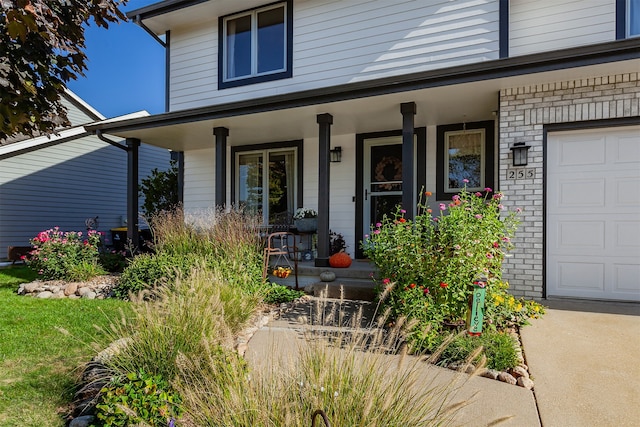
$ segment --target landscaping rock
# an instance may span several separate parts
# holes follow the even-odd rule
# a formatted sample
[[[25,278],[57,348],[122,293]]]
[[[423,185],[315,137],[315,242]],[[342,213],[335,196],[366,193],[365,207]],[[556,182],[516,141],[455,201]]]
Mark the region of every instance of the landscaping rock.
[[[96,299],[97,294],[95,292],[91,291],[84,293],[82,296],[83,299],[89,299],[91,300]],[[85,289],[84,287],[83,289]]]
[[[495,380],[497,380],[500,373],[501,372],[491,369],[486,369],[485,371],[481,373],[481,376]]]
[[[530,390],[532,390],[534,386],[534,382],[529,378],[523,377],[519,377],[517,380],[517,385],[526,388]]]
[[[82,286],[77,289],[76,294],[82,297],[86,294],[92,291],[91,288],[84,286]]]
[[[37,294],[37,298],[44,299],[48,299],[52,297],[53,295],[53,293],[49,291],[44,291]]]
[[[90,415],[86,415],[74,419],[70,422],[68,427],[89,427],[94,422],[95,418],[94,416]]]
[[[509,384],[515,385],[517,384],[517,380],[510,374],[506,372],[500,372],[498,376],[498,380],[505,382]]]
[[[517,379],[521,377],[528,378],[529,378],[529,373],[523,367],[519,366],[509,370],[509,373]]]
[[[37,282],[33,282],[24,284],[23,289],[25,293],[33,293],[36,289],[40,287],[41,283],[36,281]]]
[[[49,281],[43,281],[37,280],[33,282],[20,285],[17,292],[19,295],[32,296],[43,298],[59,298],[64,297],[72,299],[79,298],[91,292],[95,294],[92,298],[90,297],[86,299],[102,299],[113,296],[113,289],[117,283],[119,276],[115,275],[105,275],[96,277],[85,282],[67,282],[59,280]],[[43,292],[44,296],[40,297]],[[45,293],[49,292],[51,295]]]
[[[75,294],[78,288],[78,284],[74,282],[70,282],[72,283],[68,283],[64,290],[64,292],[65,296],[69,296]]]

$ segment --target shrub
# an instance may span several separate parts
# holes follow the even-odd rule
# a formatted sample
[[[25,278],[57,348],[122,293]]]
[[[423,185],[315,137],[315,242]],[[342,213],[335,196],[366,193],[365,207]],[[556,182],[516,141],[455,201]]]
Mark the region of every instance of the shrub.
[[[90,229],[84,237],[82,232],[62,232],[57,226],[55,228],[40,232],[31,242],[33,249],[27,263],[43,280],[85,280],[98,275],[105,274],[104,270],[99,266],[98,262],[101,233]]]
[[[101,389],[96,409],[97,425],[110,427],[134,425],[140,423],[153,427],[166,427],[171,419],[177,418],[181,412],[180,404],[181,400],[179,395],[172,390],[167,381],[158,375],[149,375],[142,370],[136,373],[131,373],[114,377],[106,386]]]
[[[296,290],[292,289],[286,286],[280,285],[273,283],[265,285],[265,291],[264,302],[271,304],[277,304],[291,302],[305,295],[304,291]]]
[[[437,300],[445,315],[453,320],[465,317],[473,281],[481,277],[486,277],[489,284],[487,292],[491,292],[491,285],[500,281],[504,252],[512,247],[511,238],[517,226],[517,220],[513,211],[501,218],[502,204],[502,193],[496,193],[491,196],[491,189],[485,188],[486,193],[470,193],[465,190],[454,196],[450,204],[440,204],[440,214],[435,216],[426,203],[419,205],[418,213],[413,221],[405,219],[403,210],[399,208],[393,218],[386,218],[376,225],[364,246],[365,252],[379,268],[382,277],[398,283],[397,290],[413,284],[429,289],[429,294]]]
[[[146,216],[151,216],[163,211],[169,211],[175,208],[179,204],[178,187],[178,172],[177,161],[171,160],[169,169],[165,171],[161,171],[156,168],[153,169],[148,177],[142,179],[140,184],[139,195],[144,198],[142,209]]]
[[[439,339],[435,342],[431,344],[431,348],[427,349],[430,353],[439,353],[437,365],[446,365],[453,362],[465,361],[470,357],[474,358],[468,362],[479,364],[482,363],[483,355],[486,359],[486,367],[500,371],[517,366],[519,362],[516,349],[518,344],[515,341],[508,333],[490,332],[486,332],[479,336],[470,336],[464,332],[459,334],[449,343],[443,346],[440,353],[437,348],[442,346],[445,339],[445,335],[440,335]]]
[[[187,275],[196,264],[198,258],[194,255],[174,254],[163,252],[159,252],[154,254],[142,254],[133,258],[127,267],[123,272],[117,286],[114,290],[115,295],[120,298],[127,298],[132,294],[142,291],[152,289],[162,283],[169,284],[174,282],[178,274]]]
[[[100,253],[99,258],[99,262],[102,267],[107,271],[111,273],[121,273],[127,265],[127,259],[123,253],[114,251],[110,252],[104,252]]]

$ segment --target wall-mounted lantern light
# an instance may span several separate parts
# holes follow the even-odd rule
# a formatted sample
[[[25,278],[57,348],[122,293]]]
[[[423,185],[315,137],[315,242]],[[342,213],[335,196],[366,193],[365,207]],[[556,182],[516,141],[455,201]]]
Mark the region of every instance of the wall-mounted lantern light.
[[[528,151],[531,147],[527,145],[523,142],[518,142],[513,144],[513,146],[509,148],[513,153],[513,166],[526,166],[528,163]]]
[[[342,152],[342,150],[340,146],[330,150],[330,162],[334,163],[341,162]]]

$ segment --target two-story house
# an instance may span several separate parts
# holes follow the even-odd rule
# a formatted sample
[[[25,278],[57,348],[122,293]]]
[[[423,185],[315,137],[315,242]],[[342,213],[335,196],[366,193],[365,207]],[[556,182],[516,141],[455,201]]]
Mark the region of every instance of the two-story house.
[[[375,0],[266,0],[167,0],[128,13],[131,18],[166,45],[167,113],[93,126],[88,129],[183,152],[184,208],[188,210],[240,203],[262,212],[267,223],[276,215],[303,206],[319,210],[317,266],[327,263],[329,228],[342,233],[360,258],[359,242],[381,215],[400,202],[411,216],[421,188],[434,192],[433,203],[450,200],[468,181],[473,191],[490,187],[505,193],[509,209],[524,209],[514,252],[505,265],[505,275],[515,293],[532,297],[559,296],[638,301],[640,297],[640,0]]]

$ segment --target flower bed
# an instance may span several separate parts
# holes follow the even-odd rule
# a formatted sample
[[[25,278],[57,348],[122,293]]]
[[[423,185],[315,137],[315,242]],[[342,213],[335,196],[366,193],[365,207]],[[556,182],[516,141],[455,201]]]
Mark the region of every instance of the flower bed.
[[[502,280],[502,264],[506,252],[513,247],[511,238],[517,229],[519,208],[508,213],[502,203],[503,195],[486,188],[481,192],[470,192],[465,188],[447,204],[440,203],[435,214],[428,204],[429,192],[425,192],[414,219],[405,218],[405,211],[398,207],[395,214],[376,224],[363,244],[364,252],[376,265],[380,271],[379,297],[394,319],[406,317],[415,323],[408,338],[412,351],[432,353],[441,345],[447,334],[464,331],[474,282],[480,281],[486,289],[483,328],[485,334],[494,334],[497,343],[508,328],[525,325],[530,317],[537,317],[545,311],[537,302],[515,298],[507,292],[508,284]],[[489,367],[499,370],[514,368],[520,363],[515,357],[492,356],[489,348],[476,357],[486,356]]]

